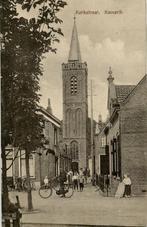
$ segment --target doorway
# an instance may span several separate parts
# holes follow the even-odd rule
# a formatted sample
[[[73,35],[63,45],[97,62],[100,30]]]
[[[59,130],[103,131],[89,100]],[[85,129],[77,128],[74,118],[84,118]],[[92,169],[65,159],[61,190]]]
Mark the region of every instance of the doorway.
[[[107,155],[100,155],[100,171],[101,175],[108,175],[109,173],[109,156]]]
[[[79,169],[79,165],[78,162],[72,162],[71,164],[71,168],[73,172],[77,171],[78,173]]]

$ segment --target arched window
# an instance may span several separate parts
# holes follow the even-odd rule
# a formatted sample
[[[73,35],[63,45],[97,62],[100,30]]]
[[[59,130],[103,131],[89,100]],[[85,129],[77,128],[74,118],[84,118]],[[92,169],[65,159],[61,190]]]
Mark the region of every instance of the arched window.
[[[71,155],[72,160],[78,160],[79,156],[78,158],[79,154],[78,149],[78,145],[77,141],[72,141],[70,145]]]
[[[76,76],[72,76],[74,77],[71,77],[70,84],[71,93],[72,95],[76,95],[77,93],[77,80]]]
[[[76,132],[78,136],[82,136],[82,125],[83,119],[82,110],[81,109],[77,109],[76,112]]]
[[[71,114],[71,109],[67,109],[66,114],[66,125],[65,123],[66,136],[70,136],[72,123],[71,115],[72,113]]]

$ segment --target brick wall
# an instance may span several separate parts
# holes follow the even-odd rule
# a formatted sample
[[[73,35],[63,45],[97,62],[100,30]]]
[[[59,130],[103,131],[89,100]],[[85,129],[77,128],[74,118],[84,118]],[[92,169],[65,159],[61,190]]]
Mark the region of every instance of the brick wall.
[[[42,156],[40,156],[36,154],[35,161],[35,180],[36,182],[40,182],[40,178],[41,176],[41,180],[42,182],[46,175],[47,176],[49,177],[47,178],[51,178],[55,177],[55,156],[52,154],[47,154],[46,156],[45,152]]]
[[[83,167],[83,168],[87,166],[87,124],[88,114],[87,93],[87,63],[73,62],[72,63],[68,62],[67,64],[62,64],[62,68],[63,88],[63,139],[66,144],[68,144],[70,150],[70,145],[72,141],[76,141],[78,143],[79,155],[79,160],[75,160],[79,163],[79,168]],[[76,78],[77,84],[77,91],[74,95],[72,92],[71,85],[72,85],[71,80],[73,76]]]
[[[121,147],[122,169],[122,174],[126,173],[129,174],[132,181],[132,194],[138,194],[142,193],[142,190],[147,190],[147,81],[145,77],[136,88],[125,103],[122,105],[120,114],[121,130]]]

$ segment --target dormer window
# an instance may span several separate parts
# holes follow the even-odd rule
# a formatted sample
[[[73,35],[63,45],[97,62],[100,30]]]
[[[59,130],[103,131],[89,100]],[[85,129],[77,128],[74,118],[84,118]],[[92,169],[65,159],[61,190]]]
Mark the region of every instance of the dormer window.
[[[74,76],[72,77],[71,78],[70,85],[71,93],[72,95],[76,95],[77,93],[77,78],[78,77]]]

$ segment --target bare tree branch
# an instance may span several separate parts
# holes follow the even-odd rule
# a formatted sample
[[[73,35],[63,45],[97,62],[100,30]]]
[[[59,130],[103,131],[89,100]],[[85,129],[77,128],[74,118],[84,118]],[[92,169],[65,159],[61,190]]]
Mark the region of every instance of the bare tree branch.
[[[12,163],[8,166],[10,167],[6,168],[6,171],[8,171],[12,166],[17,157],[19,149],[18,151],[17,149],[17,152],[15,156],[12,160]],[[6,160],[8,160],[7,158]]]

